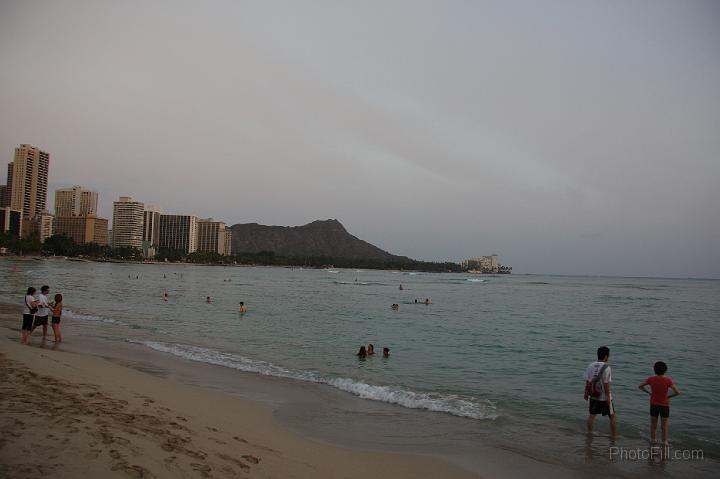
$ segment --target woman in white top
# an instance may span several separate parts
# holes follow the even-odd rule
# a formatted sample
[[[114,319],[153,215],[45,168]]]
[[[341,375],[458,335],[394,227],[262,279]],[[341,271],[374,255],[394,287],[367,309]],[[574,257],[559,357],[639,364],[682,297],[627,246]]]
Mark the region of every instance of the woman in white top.
[[[23,318],[21,332],[21,342],[24,344],[29,344],[32,328],[33,330],[33,324],[34,316],[37,311],[37,302],[34,297],[36,290],[34,287],[29,287],[24,300],[23,313]]]

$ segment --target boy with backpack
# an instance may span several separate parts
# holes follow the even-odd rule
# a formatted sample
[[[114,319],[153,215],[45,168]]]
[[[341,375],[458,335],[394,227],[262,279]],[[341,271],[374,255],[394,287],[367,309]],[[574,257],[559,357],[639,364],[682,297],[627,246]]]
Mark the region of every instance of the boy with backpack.
[[[671,378],[664,376],[668,369],[665,362],[659,361],[654,364],[654,371],[656,375],[648,377],[644,382],[639,385],[639,389],[650,395],[651,435],[651,442],[655,443],[658,418],[659,416],[661,419],[662,439],[665,446],[669,445],[668,440],[669,399],[681,394]],[[674,394],[668,396],[668,389],[672,389]],[[650,384],[651,392],[644,388]]]
[[[609,348],[604,346],[597,349],[597,356],[598,360],[590,364],[587,369],[585,375],[585,388],[584,399],[589,401],[589,415],[587,421],[587,428],[589,433],[592,432],[595,419],[597,414],[604,416],[609,416],[610,421],[611,435],[615,437],[617,433],[616,420],[616,414],[612,403],[611,384],[612,380],[610,367],[608,363],[609,359]]]

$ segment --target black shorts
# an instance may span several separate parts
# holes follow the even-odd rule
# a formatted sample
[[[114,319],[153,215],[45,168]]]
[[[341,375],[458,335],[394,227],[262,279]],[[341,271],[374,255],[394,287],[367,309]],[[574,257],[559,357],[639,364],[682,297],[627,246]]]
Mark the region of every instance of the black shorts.
[[[22,330],[31,331],[32,329],[34,316],[31,314],[23,314],[22,329],[21,327]]]
[[[34,324],[34,328],[42,325],[44,326],[48,324],[48,316],[44,316],[40,317],[41,316],[35,316]]]
[[[611,415],[615,415],[615,410],[614,406],[607,401],[601,401],[591,398],[589,402],[589,414],[594,415],[601,414],[602,416]]]
[[[669,406],[654,405],[650,405],[650,415],[651,417],[655,417],[668,418],[669,416]]]
[[[61,320],[61,317],[58,317],[52,316],[52,324],[59,324]]]

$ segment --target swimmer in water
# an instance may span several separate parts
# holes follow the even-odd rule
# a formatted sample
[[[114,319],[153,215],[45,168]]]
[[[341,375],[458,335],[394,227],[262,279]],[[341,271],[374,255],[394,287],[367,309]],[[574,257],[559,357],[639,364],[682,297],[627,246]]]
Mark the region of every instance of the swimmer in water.
[[[245,308],[244,302],[241,301],[239,304],[240,304],[239,308],[239,312],[242,314],[246,313],[247,311],[246,306]]]
[[[168,295],[167,291],[164,291],[163,297],[164,301],[168,302]]]
[[[211,298],[212,297],[208,296],[206,298],[206,303],[211,303]]]
[[[368,344],[367,351],[367,355],[374,355],[374,345],[372,344]]]
[[[355,355],[358,356],[360,358],[366,358],[367,354],[367,352],[365,346],[361,346],[357,354]]]
[[[383,349],[383,357],[385,358],[389,358],[389,348],[385,347]]]
[[[403,284],[400,284],[399,289],[399,290],[403,290],[404,289],[402,285]]]

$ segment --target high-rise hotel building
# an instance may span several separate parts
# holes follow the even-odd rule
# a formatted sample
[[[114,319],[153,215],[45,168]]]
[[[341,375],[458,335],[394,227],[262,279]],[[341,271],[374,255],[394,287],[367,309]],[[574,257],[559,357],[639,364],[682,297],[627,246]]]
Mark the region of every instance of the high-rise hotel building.
[[[188,254],[197,251],[197,238],[198,220],[196,216],[188,215],[172,215],[160,214],[159,242],[158,247],[182,252]]]
[[[113,202],[112,234],[112,247],[115,248],[123,247],[142,248],[143,236],[144,205],[142,202],[133,201],[131,197],[120,197],[119,201]]]
[[[94,215],[84,215],[82,216],[71,216],[55,217],[54,222],[55,234],[61,234],[70,238],[77,244],[95,243],[101,246],[108,246],[108,220],[103,218],[98,218]]]
[[[103,246],[108,245],[108,220],[97,216],[98,192],[87,190],[79,186],[74,186],[70,188],[57,189],[55,193],[55,207],[54,230],[55,234],[63,235],[71,238],[77,244],[94,243]]]
[[[197,250],[200,251],[217,253],[223,255],[231,255],[231,250],[230,244],[231,242],[231,231],[227,228],[225,223],[220,221],[216,221],[211,218],[209,219],[202,219],[198,220],[198,235]]]
[[[14,160],[8,164],[6,185],[1,194],[0,202],[11,210],[19,212],[22,218],[21,236],[26,237],[32,232],[30,221],[45,211],[47,199],[47,189],[49,162],[49,153],[28,144],[22,144],[15,148]]]
[[[24,218],[31,219],[46,210],[49,161],[49,154],[29,144],[22,144],[15,149],[14,161],[8,167],[7,194],[9,198],[11,209],[22,211]]]
[[[55,193],[55,216],[60,217],[67,217],[89,215],[97,215],[98,192],[86,190],[79,186],[74,186],[70,188],[57,189]]]
[[[156,247],[159,245],[160,235],[160,217],[162,213],[162,209],[149,205],[144,209],[143,224],[143,241],[148,243],[151,247]]]

